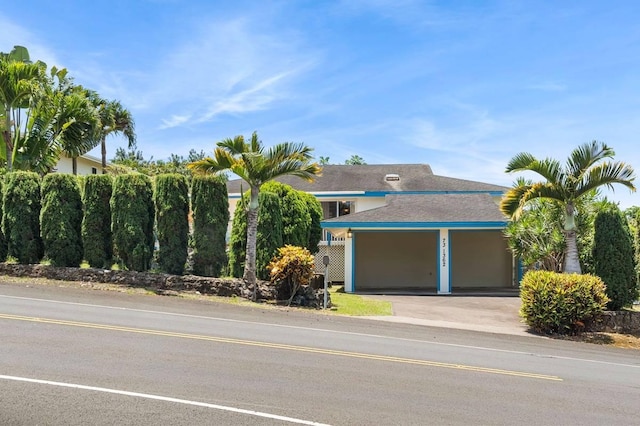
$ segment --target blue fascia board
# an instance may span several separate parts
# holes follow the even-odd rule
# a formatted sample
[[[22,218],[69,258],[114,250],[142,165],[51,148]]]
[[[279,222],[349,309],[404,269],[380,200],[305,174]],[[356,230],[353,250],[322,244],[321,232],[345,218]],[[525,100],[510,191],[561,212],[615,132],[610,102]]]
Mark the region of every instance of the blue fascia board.
[[[466,191],[450,190],[448,191],[365,191],[364,197],[380,197],[388,195],[426,195],[449,194],[488,194],[492,196],[500,196],[504,195],[505,191],[492,191],[472,190]]]
[[[426,195],[449,194],[488,194],[492,196],[500,196],[504,195],[504,191],[483,191],[479,190],[473,191],[461,191],[452,190],[448,191],[358,191],[350,192],[346,191],[333,193],[329,192],[323,192],[319,193],[309,192],[317,198],[337,198],[344,199],[350,197],[383,197],[387,195]],[[237,194],[230,194],[229,199],[239,199],[241,195]]]
[[[350,228],[354,229],[369,228],[455,228],[505,228],[509,222],[503,221],[497,222],[321,222],[321,228]]]

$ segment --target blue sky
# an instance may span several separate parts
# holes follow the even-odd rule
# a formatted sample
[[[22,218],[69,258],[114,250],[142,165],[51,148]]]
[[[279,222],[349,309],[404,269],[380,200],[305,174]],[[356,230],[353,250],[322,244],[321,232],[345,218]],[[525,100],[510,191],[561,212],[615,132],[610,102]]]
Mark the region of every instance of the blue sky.
[[[564,159],[575,146],[595,139],[606,142],[616,150],[616,159],[629,163],[640,173],[640,45],[640,1],[548,1],[284,0],[280,1],[144,0],[43,1],[5,2],[0,10],[0,51],[8,51],[16,44],[28,47],[33,58],[67,68],[77,83],[98,91],[103,97],[120,100],[135,115],[139,145],[146,158],[165,159],[172,153],[186,155],[191,148],[211,153],[217,141],[256,130],[266,145],[286,141],[303,142],[314,148],[316,156],[329,156],[332,163],[342,163],[355,153],[370,163],[429,163],[436,174],[511,186],[516,176],[503,173],[507,161],[523,150],[538,156]],[[640,195],[619,186],[609,197],[624,206],[640,205]],[[109,156],[126,143],[122,138],[109,139]]]

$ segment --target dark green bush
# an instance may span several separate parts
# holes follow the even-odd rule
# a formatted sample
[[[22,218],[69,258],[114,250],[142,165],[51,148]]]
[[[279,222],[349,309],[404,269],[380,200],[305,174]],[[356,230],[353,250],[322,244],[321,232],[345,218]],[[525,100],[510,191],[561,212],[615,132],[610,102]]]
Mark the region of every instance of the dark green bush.
[[[321,223],[323,216],[322,206],[314,195],[300,191],[299,193],[306,203],[310,216],[311,221],[310,222],[309,239],[306,248],[313,254],[318,253],[319,249],[318,245],[322,238],[322,232]]]
[[[579,331],[605,309],[608,299],[605,292],[605,286],[601,279],[592,275],[564,274],[548,271],[539,270],[526,273],[521,282],[520,291],[522,302],[520,314],[531,328],[537,332],[566,334]]]
[[[186,177],[178,174],[162,174],[155,177],[155,187],[154,198],[156,210],[156,223],[159,247],[158,256],[158,263],[161,270],[171,274],[181,275],[184,271],[187,254],[189,229],[188,220],[189,201],[188,196],[188,186]]]
[[[112,264],[113,249],[112,246],[111,217],[111,209],[110,204],[113,188],[113,178],[109,175],[89,175],[84,180],[84,189],[83,193],[84,215],[81,232],[84,250],[84,258],[92,268],[110,268]]]
[[[0,225],[0,262],[6,261],[7,253],[7,242],[5,238],[4,233]],[[5,176],[1,174],[0,179],[0,223],[3,216],[3,207],[2,202],[4,191],[4,184]]]
[[[311,216],[304,197],[303,193],[294,189],[290,186],[274,181],[270,181],[262,185],[261,191],[270,192],[277,194],[280,200],[282,212],[283,226],[283,244],[303,247],[307,247],[310,241]]]
[[[113,246],[115,254],[119,257],[125,267],[130,270],[145,271],[149,269],[153,253],[155,240],[154,235],[154,208],[152,194],[152,183],[148,176],[140,174],[127,174],[117,176],[114,183],[111,201]]]
[[[75,176],[67,174],[49,174],[42,179],[42,207],[40,219],[41,223],[41,234],[46,256],[54,266],[78,267],[83,259],[83,250],[81,234],[82,216],[82,203],[78,183]]]
[[[282,215],[280,199],[276,194],[261,191],[259,197],[259,211],[256,252],[256,268],[258,278],[265,280],[269,278],[269,272],[268,265],[279,248],[283,246],[282,229]],[[243,275],[246,252],[247,224],[246,211],[247,195],[237,205],[234,216],[230,240],[229,259],[229,271],[232,276],[239,277]]]
[[[635,270],[633,241],[623,216],[615,205],[598,213],[595,220],[595,224],[593,254],[595,274],[603,280],[607,288],[606,292],[610,300],[608,306],[609,310],[618,310],[633,303],[638,296],[637,280]]]
[[[193,176],[191,190],[191,197],[193,220],[193,264],[194,274],[204,276],[220,276],[223,269],[227,263],[226,244],[226,236],[229,219],[229,208],[226,182],[218,176]]]
[[[3,199],[3,207],[2,230],[7,242],[7,255],[17,259],[20,264],[37,263],[41,260],[44,253],[40,232],[40,213],[41,207],[40,178],[36,173],[30,172],[17,171],[8,174],[5,183],[5,189]]]

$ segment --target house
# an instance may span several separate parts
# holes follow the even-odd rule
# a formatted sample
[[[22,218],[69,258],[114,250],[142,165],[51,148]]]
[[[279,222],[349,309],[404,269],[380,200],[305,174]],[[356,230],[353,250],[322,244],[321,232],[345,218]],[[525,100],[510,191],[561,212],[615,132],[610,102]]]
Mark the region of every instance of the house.
[[[101,159],[85,154],[84,155],[77,157],[77,174],[80,175],[101,174],[102,166]],[[73,174],[72,162],[72,158],[62,155],[58,162],[54,168],[53,172]]]
[[[509,250],[503,232],[508,220],[498,208],[500,198],[508,188],[490,184],[435,175],[428,164],[388,164],[384,165],[325,165],[322,174],[313,182],[307,182],[296,177],[286,176],[277,180],[295,188],[313,194],[321,203],[324,214],[322,225],[324,235],[320,251],[316,256],[317,270],[322,271],[322,255],[330,256],[329,280],[344,282],[346,292],[364,292],[413,290],[450,294],[459,289],[482,288],[508,288],[517,287],[520,271],[518,264]],[[231,214],[240,196],[241,180],[233,180],[228,183]]]

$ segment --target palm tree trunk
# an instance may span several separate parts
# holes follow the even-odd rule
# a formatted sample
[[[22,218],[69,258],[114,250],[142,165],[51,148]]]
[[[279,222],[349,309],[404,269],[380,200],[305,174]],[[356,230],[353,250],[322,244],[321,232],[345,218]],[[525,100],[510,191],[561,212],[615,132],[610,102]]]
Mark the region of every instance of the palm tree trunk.
[[[251,196],[247,216],[247,243],[245,268],[243,278],[248,284],[253,286],[253,300],[257,301],[257,288],[256,265],[257,228],[258,222],[258,198],[259,188],[252,186],[251,189]]]
[[[6,151],[6,168],[8,172],[12,171],[12,152],[13,148],[11,138],[11,127],[10,112],[7,108],[5,111],[5,129],[3,129],[3,138],[5,143]]]
[[[564,268],[564,273],[574,273],[581,274],[581,269],[578,252],[576,238],[576,233],[575,229],[570,231],[565,231],[566,239],[566,252]]]
[[[72,157],[72,173],[74,176],[77,175],[77,157],[73,156],[75,157]]]
[[[106,138],[104,135],[101,140],[101,148],[102,174],[105,174],[106,172]]]
[[[566,242],[564,270],[565,273],[576,273],[581,274],[581,268],[580,264],[576,238],[575,208],[573,202],[567,202],[565,209],[566,214],[565,217],[565,227],[564,229]]]

